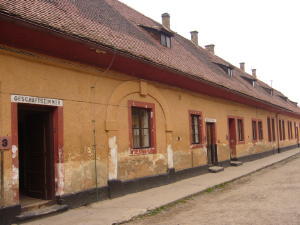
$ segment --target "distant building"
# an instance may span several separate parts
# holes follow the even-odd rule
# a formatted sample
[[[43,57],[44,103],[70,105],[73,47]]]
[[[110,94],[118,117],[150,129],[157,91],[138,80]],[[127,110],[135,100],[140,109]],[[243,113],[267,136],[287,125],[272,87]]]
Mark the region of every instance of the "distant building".
[[[255,69],[251,75],[246,73],[244,62],[239,69],[216,55],[212,44],[203,48],[198,45],[198,31],[191,32],[191,40],[186,39],[173,31],[170,25],[170,15],[162,14],[162,24],[156,22],[116,0],[50,0],[1,0],[0,5],[0,122],[1,164],[0,183],[1,191],[0,224],[8,224],[16,219],[30,218],[24,211],[29,210],[32,204],[43,205],[49,200],[58,205],[53,210],[62,210],[87,204],[91,202],[153,187],[205,172],[210,165],[227,166],[232,160],[244,161],[266,156],[297,147],[299,143],[298,133],[300,118],[300,110],[295,102],[291,101],[281,93],[259,80]]]

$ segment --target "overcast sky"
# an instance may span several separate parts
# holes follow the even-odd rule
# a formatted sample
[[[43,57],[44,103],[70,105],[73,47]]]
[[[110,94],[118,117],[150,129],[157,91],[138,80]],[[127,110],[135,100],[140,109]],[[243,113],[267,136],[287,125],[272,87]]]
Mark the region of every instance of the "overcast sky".
[[[183,1],[167,0],[121,0],[121,1],[147,16],[161,23],[161,14],[167,12],[171,15],[171,29],[190,40],[190,31],[195,30],[199,31],[199,45],[204,46],[208,44],[215,44],[215,53],[234,65],[239,66],[240,62],[246,62],[246,71],[251,74],[251,68],[257,69],[257,77],[270,85],[273,79],[273,87],[282,92],[292,100],[300,103],[300,59],[299,55],[300,49],[300,0],[187,0]]]

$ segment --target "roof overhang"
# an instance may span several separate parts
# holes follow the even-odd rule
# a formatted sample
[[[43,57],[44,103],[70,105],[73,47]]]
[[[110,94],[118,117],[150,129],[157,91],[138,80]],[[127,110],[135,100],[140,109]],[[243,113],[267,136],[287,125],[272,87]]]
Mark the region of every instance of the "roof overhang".
[[[1,28],[0,43],[11,47],[72,61],[106,69],[110,69],[143,79],[159,82],[165,84],[174,86],[195,92],[256,107],[278,113],[289,115],[295,117],[300,118],[300,114],[288,110],[267,102],[255,98],[222,86],[218,84],[207,81],[197,76],[194,76],[154,62],[144,58],[136,56],[124,51],[116,49],[111,46],[106,46],[78,36],[72,35],[37,24],[32,23],[10,15],[0,13],[0,26]]]

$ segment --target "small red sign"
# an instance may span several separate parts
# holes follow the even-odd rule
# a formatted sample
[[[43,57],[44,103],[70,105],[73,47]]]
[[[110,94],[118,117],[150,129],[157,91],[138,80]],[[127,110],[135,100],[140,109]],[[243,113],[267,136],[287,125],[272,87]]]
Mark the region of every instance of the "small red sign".
[[[0,138],[0,150],[6,150],[11,149],[11,138],[7,136],[3,136],[1,137]]]

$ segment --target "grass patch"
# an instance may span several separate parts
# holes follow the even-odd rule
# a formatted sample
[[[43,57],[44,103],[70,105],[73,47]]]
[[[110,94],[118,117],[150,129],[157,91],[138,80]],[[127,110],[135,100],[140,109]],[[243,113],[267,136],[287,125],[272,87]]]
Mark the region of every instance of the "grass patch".
[[[210,193],[216,190],[223,189],[224,189],[229,182],[225,182],[225,183],[220,184],[213,187],[208,188],[203,192]]]
[[[182,199],[181,199],[177,201],[171,203],[164,206],[159,207],[152,210],[148,210],[145,214],[137,216],[133,218],[128,221],[120,223],[117,224],[124,224],[129,222],[132,221],[143,219],[147,217],[155,216],[156,215],[168,210],[169,209],[180,204],[184,204],[193,199],[192,197],[187,197]],[[115,225],[117,225],[116,223]]]

